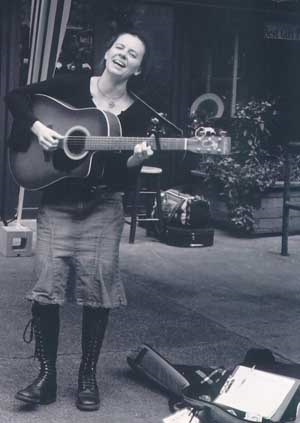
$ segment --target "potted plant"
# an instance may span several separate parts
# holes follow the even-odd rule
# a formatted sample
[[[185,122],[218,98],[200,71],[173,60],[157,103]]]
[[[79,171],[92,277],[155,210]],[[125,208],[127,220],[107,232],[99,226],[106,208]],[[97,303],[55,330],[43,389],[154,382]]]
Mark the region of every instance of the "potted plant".
[[[202,171],[205,175],[205,184],[208,188],[207,194],[211,201],[212,214],[216,221],[225,222],[232,229],[241,234],[247,234],[275,232],[280,232],[282,205],[282,183],[283,167],[284,163],[283,156],[283,148],[275,141],[278,112],[274,101],[258,100],[252,100],[245,104],[237,104],[236,113],[227,128],[232,140],[232,153],[225,157],[209,157],[199,163]],[[268,210],[265,200],[268,195],[272,200],[272,207],[276,209],[277,216],[276,227],[271,227],[271,222],[265,227],[259,228],[263,208],[265,213],[274,214],[274,210]],[[300,181],[300,174],[299,170],[300,156],[295,156],[293,160],[292,167],[293,180]],[[275,196],[278,200],[275,208]],[[269,220],[275,216],[266,216]],[[299,216],[299,231],[300,229],[300,214]]]

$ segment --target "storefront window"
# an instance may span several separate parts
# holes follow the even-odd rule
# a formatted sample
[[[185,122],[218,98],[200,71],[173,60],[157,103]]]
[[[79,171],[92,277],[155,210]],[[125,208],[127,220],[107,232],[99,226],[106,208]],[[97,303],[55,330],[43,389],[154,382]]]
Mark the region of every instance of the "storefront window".
[[[93,55],[94,35],[93,28],[92,1],[80,0],[72,0],[69,20],[60,56],[56,68],[56,72],[76,71],[87,70],[91,69],[93,64]]]
[[[81,0],[72,0],[70,14],[62,49],[56,67],[56,72],[65,72],[86,69],[91,69],[93,60],[93,34],[91,10],[91,1]],[[27,76],[30,53],[29,39],[30,27],[31,0],[21,0],[21,33],[22,31],[20,57],[21,63],[21,84],[25,84],[27,80]]]

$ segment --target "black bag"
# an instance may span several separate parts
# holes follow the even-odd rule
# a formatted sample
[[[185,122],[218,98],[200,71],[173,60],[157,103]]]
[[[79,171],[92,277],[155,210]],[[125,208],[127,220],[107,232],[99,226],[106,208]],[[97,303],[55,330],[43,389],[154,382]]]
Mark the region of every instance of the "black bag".
[[[214,242],[214,228],[190,228],[167,225],[166,224],[165,229],[163,236],[163,239],[168,245],[184,247],[203,247],[212,246]]]
[[[139,375],[153,382],[164,391],[177,398],[181,398],[183,388],[187,387],[189,383],[185,377],[170,363],[156,351],[153,348],[146,344],[142,344],[139,348],[127,356],[127,361],[130,367]]]
[[[179,227],[192,228],[204,228],[209,227],[211,223],[211,219],[209,203],[203,196],[184,193],[177,189],[170,189],[162,192],[162,208],[163,218],[166,225]]]
[[[156,233],[162,241],[169,245],[181,247],[203,247],[212,246],[214,242],[214,230],[211,226],[211,221],[210,206],[208,201],[203,196],[190,194],[182,192],[178,189],[170,189],[162,193],[162,203],[163,225],[162,231],[156,230]],[[154,207],[154,216],[156,216],[156,207]]]

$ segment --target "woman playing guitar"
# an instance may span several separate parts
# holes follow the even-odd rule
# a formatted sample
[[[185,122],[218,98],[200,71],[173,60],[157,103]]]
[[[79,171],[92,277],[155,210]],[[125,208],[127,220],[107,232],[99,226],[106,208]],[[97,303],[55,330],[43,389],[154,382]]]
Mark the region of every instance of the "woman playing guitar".
[[[94,156],[86,178],[63,178],[44,187],[37,220],[36,279],[27,297],[32,303],[32,325],[36,346],[36,354],[40,363],[40,374],[29,386],[17,392],[16,398],[29,403],[46,404],[56,401],[56,364],[59,330],[59,309],[66,301],[82,305],[82,355],[79,371],[76,404],[80,410],[98,410],[100,402],[96,378],[96,367],[106,327],[110,308],[126,305],[126,297],[119,270],[119,247],[124,221],[122,201],[122,191],[134,183],[143,163],[153,152],[145,142],[136,144],[132,152],[106,152]],[[135,31],[118,34],[110,43],[105,53],[102,72],[98,75],[82,74],[61,76],[14,90],[7,96],[6,101],[16,123],[11,141],[11,151],[26,151],[33,135],[42,149],[45,162],[56,153],[59,145],[64,136],[51,125],[40,120],[34,105],[36,94],[50,96],[70,108],[96,108],[118,116],[124,136],[145,136],[150,117],[148,109],[131,94],[127,83],[133,79],[144,81],[149,53],[146,39]],[[33,162],[29,171],[39,164]]]

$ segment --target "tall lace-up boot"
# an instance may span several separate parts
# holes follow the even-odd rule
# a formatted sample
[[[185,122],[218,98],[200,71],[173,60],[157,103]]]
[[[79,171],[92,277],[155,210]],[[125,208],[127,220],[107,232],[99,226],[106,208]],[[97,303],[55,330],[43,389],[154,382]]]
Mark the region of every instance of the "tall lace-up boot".
[[[48,404],[54,402],[56,399],[57,386],[56,379],[56,362],[58,345],[59,327],[59,305],[44,305],[34,302],[32,308],[32,318],[28,323],[25,329],[23,337],[25,342],[30,343],[34,335],[35,341],[35,356],[38,360],[40,364],[40,370],[36,379],[30,385],[16,393],[15,398],[29,403],[40,404]],[[31,324],[30,338],[26,339],[26,333]]]
[[[100,351],[103,341],[108,319],[109,310],[101,308],[94,308],[83,306],[82,331],[82,356],[79,370],[78,383],[78,390],[76,404],[77,408],[83,411],[93,411],[99,409],[100,403],[99,392],[96,379],[96,369]]]

